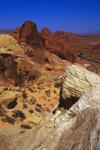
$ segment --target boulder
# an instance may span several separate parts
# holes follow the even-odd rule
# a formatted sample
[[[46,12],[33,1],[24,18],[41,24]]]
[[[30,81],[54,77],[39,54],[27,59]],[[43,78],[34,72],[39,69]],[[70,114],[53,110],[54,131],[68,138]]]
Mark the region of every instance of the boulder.
[[[54,150],[62,150],[60,149],[67,150],[91,150],[91,149],[95,150],[99,150],[100,144],[100,131],[99,133],[100,127],[100,122],[99,124],[100,116],[99,118],[100,112],[100,107],[98,108],[90,108],[86,109],[80,114],[79,115],[77,118],[75,123],[73,123],[73,124],[69,130],[67,128],[63,130],[63,132],[62,133],[58,144]]]
[[[69,66],[66,70],[64,75],[62,79],[62,98],[65,99],[73,97],[76,98],[74,97],[78,97],[78,98],[86,92],[89,88],[93,86],[100,85],[100,79],[99,75],[95,74],[96,73],[91,72],[80,66],[76,65],[72,65],[70,66]]]
[[[67,150],[65,149],[70,150],[70,149],[75,150],[87,149],[88,150],[95,149],[99,149],[100,145],[99,141],[100,135],[99,131],[100,127],[99,121],[100,119],[99,114],[100,116],[100,86],[96,85],[96,87],[92,87],[86,92],[83,95],[70,109],[60,116],[59,115],[56,121],[58,125],[59,124],[57,131],[57,133],[59,136],[58,132],[60,132],[60,134],[59,143],[58,143],[56,148],[54,149],[61,150],[59,149]],[[60,128],[64,127],[63,128],[63,129]],[[62,121],[62,125],[61,123]]]

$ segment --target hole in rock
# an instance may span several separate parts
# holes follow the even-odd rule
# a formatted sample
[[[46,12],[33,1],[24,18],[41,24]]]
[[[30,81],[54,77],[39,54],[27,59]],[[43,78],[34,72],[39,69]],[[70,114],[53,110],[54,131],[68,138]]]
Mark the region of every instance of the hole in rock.
[[[71,108],[73,104],[74,105],[79,99],[79,97],[72,97],[68,98],[66,100],[62,99],[60,99],[58,108],[62,108],[67,109],[67,110]]]
[[[62,108],[67,109],[67,110],[71,108],[73,104],[74,105],[79,99],[79,97],[75,97],[71,96],[70,98],[63,99],[62,96],[62,86],[61,84],[60,97],[59,104],[58,108]]]
[[[9,103],[7,107],[8,109],[12,109],[16,107],[17,103],[17,99],[15,99]]]

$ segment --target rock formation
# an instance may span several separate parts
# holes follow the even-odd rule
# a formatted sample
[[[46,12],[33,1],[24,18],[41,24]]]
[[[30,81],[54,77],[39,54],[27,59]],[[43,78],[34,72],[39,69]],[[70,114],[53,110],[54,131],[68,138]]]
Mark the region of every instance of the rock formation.
[[[27,46],[31,46],[33,48],[40,48],[41,50],[44,49],[47,51],[49,51],[61,58],[67,60],[71,62],[75,62],[79,64],[84,64],[86,60],[87,62],[87,63],[91,65],[90,70],[95,72],[98,73],[100,72],[99,69],[99,65],[98,65],[91,61],[79,58],[77,54],[82,53],[87,57],[91,59],[99,60],[99,52],[98,48],[95,43],[98,38],[100,37],[97,35],[82,35],[84,36],[74,33],[68,32],[64,32],[58,31],[54,33],[49,30],[48,28],[44,28],[41,32],[41,33],[38,32],[36,24],[30,21],[27,21],[23,23],[23,24],[20,28],[16,28],[11,34],[20,44],[21,46],[24,44],[26,44],[26,48]],[[79,59],[81,60],[78,60]]]
[[[63,39],[58,37],[55,33],[50,32],[49,29],[45,28],[41,31],[41,37],[43,44],[43,45],[46,49],[60,57],[60,58],[68,60],[74,62],[75,60],[75,55],[69,51],[70,46],[69,45],[66,41],[65,43]]]
[[[80,35],[75,33],[69,32],[56,31],[55,33],[58,37],[62,39],[66,42],[75,42],[80,41],[81,37],[80,39]]]
[[[16,29],[16,30],[11,33],[11,36],[12,34],[15,38],[16,39],[17,39],[19,43],[24,42],[29,45],[33,47],[34,48],[41,47],[42,45],[42,43],[37,29],[36,24],[30,21],[26,21],[26,23],[25,21],[21,27]]]
[[[40,123],[36,128],[21,134],[18,134],[18,129],[15,131],[13,131],[13,136],[10,131],[5,130],[5,131],[0,130],[0,143],[2,150],[8,149],[9,150],[32,150],[30,149],[41,150],[45,149],[48,150],[61,150],[59,149],[67,150],[65,149],[70,150],[70,149],[75,150],[80,150],[85,149],[89,150],[93,149],[99,149],[100,145],[100,131],[99,133],[100,127],[100,122],[99,124],[100,118],[100,88],[98,85],[94,87],[92,87],[79,99],[77,103],[72,106],[69,110],[61,113],[61,111],[54,115],[50,114],[44,119]]]
[[[94,86],[98,84],[99,86],[100,82],[100,77],[94,73],[91,72],[82,67],[75,65],[71,65],[73,66],[69,66],[66,70],[62,80],[62,98],[65,99],[72,97],[80,97],[83,93],[84,95],[85,90],[86,92],[88,88],[92,86]]]
[[[77,34],[61,32],[57,32],[53,33],[47,29],[43,29],[41,33],[38,32],[35,24],[29,21],[23,24],[21,28],[17,28],[16,31],[12,32],[13,37],[6,34],[0,35],[0,150],[65,150],[99,150],[100,144],[100,97],[100,77],[96,74],[87,70],[86,68],[90,69],[92,63],[88,63],[88,61],[84,60],[79,57],[79,52],[82,56],[82,51],[86,57],[94,57],[91,55],[94,55],[96,59],[99,58],[99,45],[88,43],[89,41],[88,37],[85,39]],[[66,60],[77,63],[78,64],[72,64]],[[99,65],[95,65],[95,66],[99,68]],[[78,63],[82,64],[79,67]],[[90,53],[90,49],[93,50]],[[98,52],[96,57],[96,52]]]
[[[69,44],[66,42],[65,42],[63,38],[61,38],[54,33],[50,32],[47,28],[44,28],[41,32],[41,33],[38,32],[36,24],[30,21],[26,21],[20,28],[16,28],[16,30],[15,30],[10,34],[21,44],[19,45],[27,44],[26,47],[29,46],[31,46],[33,48],[40,48],[41,50],[44,49],[47,51],[51,52],[56,55],[62,59],[69,60],[67,61],[75,62],[75,55],[69,50],[70,48]]]
[[[0,126],[4,128],[9,128],[17,126],[23,129],[27,128],[31,128],[36,125],[38,124],[38,123],[46,113],[50,112],[50,111],[55,109],[55,108],[58,104],[59,100],[59,96],[60,86],[57,86],[56,80],[54,80],[64,73],[64,70],[70,63],[49,52],[44,49],[38,48],[32,48],[32,47],[25,44],[21,45],[12,37],[9,35],[5,34],[1,34],[0,37],[0,100],[1,98],[0,103],[1,109],[0,114]]]
[[[7,34],[1,34],[0,37],[0,53],[6,53],[4,52],[8,53],[6,52],[10,53],[11,51],[11,53],[15,51],[19,51],[17,50],[22,51],[22,49],[20,45],[18,44],[17,40],[16,40],[11,36]]]

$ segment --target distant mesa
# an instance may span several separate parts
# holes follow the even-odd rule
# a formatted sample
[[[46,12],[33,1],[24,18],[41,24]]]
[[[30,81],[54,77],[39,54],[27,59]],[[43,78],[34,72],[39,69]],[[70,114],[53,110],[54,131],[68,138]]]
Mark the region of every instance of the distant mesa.
[[[38,57],[40,53],[39,51],[41,51],[41,53],[44,53],[43,50],[48,51],[51,53],[52,53],[64,60],[66,60],[73,63],[79,63],[83,64],[87,61],[84,59],[79,60],[78,54],[81,52],[85,54],[85,56],[94,59],[92,58],[93,56],[95,60],[98,60],[100,57],[99,55],[100,45],[100,36],[99,34],[95,34],[81,35],[76,33],[59,31],[53,32],[52,32],[47,28],[43,28],[41,32],[39,34],[37,27],[35,23],[31,21],[25,21],[22,26],[17,28],[13,31],[11,33],[12,36],[18,41],[20,45],[26,44],[26,48],[28,46],[35,49],[33,53],[37,55]],[[87,63],[94,65],[96,67],[92,62],[88,61]],[[37,53],[37,48],[39,48],[39,50]],[[28,50],[28,54],[33,52],[29,52]],[[43,56],[42,54],[41,58]]]
[[[69,43],[68,43],[63,40],[63,38],[59,38],[59,36],[58,36],[54,33],[51,32],[48,28],[44,28],[41,32],[41,37],[43,44],[43,45],[46,49],[60,57],[60,58],[68,60],[72,62],[74,62],[75,58],[74,54],[70,51],[70,47]]]
[[[16,28],[12,33],[11,31],[11,35],[21,44],[21,43],[25,43],[33,48],[44,48],[49,51],[53,53],[63,59],[70,60],[68,61],[74,62],[75,60],[75,56],[71,51],[70,53],[70,48],[69,44],[64,41],[64,39],[59,37],[56,33],[52,33],[48,28],[44,28],[41,32],[41,33],[38,32],[37,27],[35,23],[30,21],[25,21],[27,22],[24,22],[22,26],[20,28]]]

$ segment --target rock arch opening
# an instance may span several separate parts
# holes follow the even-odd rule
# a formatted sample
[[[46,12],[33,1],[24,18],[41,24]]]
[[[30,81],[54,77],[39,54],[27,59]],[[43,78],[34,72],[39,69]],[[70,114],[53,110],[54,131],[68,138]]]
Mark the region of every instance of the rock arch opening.
[[[67,109],[67,110],[71,108],[72,106],[73,105],[78,101],[80,97],[76,97],[72,96],[68,98],[64,99],[63,100],[62,93],[62,86],[61,84],[60,97],[59,104],[58,108],[62,108]]]

